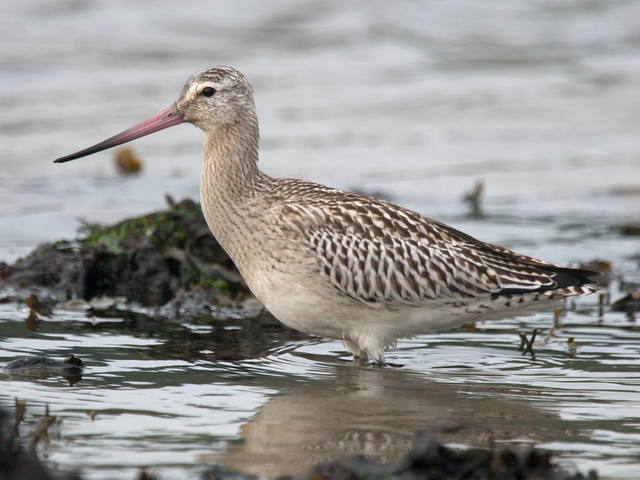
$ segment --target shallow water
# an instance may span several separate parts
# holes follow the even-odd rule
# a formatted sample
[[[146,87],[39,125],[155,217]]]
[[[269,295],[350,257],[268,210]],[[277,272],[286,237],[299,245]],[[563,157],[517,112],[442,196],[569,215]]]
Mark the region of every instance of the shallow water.
[[[619,234],[618,225],[638,220],[640,201],[640,3],[624,1],[384,2],[189,2],[58,2],[6,0],[0,20],[0,258],[9,262],[41,242],[73,237],[79,219],[109,222],[163,207],[163,195],[197,197],[202,134],[185,125],[137,141],[133,146],[144,162],[143,175],[123,179],[116,174],[109,151],[65,165],[53,165],[51,159],[81,149],[155,114],[175,100],[187,76],[206,65],[229,64],[243,71],[254,85],[262,132],[261,168],[273,175],[305,178],[338,187],[385,194],[397,202],[484,239],[564,266],[603,258],[627,281],[638,281],[639,238]],[[190,362],[148,353],[165,340],[108,330],[78,330],[56,316],[56,324],[36,334],[24,331],[25,305],[0,304],[0,363],[25,355],[78,356],[89,366],[83,379],[72,387],[61,377],[28,380],[0,375],[0,404],[10,405],[14,396],[28,400],[28,421],[42,415],[45,403],[62,420],[43,454],[55,465],[80,467],[87,478],[133,478],[139,466],[149,466],[164,478],[194,478],[205,464],[214,462],[254,473],[295,473],[314,460],[357,451],[388,460],[407,450],[415,429],[433,430],[443,442],[488,446],[490,435],[500,442],[536,444],[554,450],[585,472],[591,467],[615,479],[640,477],[640,338],[634,322],[617,312],[598,317],[597,297],[579,300],[533,359],[520,353],[518,332],[540,327],[539,340],[548,335],[553,313],[478,325],[476,332],[458,331],[403,341],[386,356],[393,367],[382,369],[352,364],[339,343],[312,338],[282,342],[240,359]],[[480,178],[485,182],[484,218],[471,219],[461,198]],[[575,358],[566,355],[569,336],[579,345]],[[614,281],[613,297],[621,296]]]

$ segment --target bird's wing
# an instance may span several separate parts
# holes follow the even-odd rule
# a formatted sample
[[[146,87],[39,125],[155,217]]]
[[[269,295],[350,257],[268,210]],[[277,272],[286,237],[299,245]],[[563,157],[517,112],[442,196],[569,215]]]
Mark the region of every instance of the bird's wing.
[[[420,303],[430,300],[445,302],[458,302],[486,296],[551,290],[589,282],[584,271],[562,268],[482,242],[452,228],[390,203],[355,196],[344,203],[332,202],[314,209],[323,220],[307,230],[309,244],[316,256],[322,269],[336,289],[347,296],[371,305],[380,305],[397,302]]]

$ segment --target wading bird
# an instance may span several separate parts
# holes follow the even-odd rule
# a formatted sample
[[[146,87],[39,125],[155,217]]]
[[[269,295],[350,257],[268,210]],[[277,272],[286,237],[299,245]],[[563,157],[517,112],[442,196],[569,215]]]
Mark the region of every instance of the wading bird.
[[[384,350],[401,338],[457,327],[465,323],[530,313],[570,296],[594,293],[590,278],[597,274],[587,270],[560,267],[480,241],[464,233],[394,204],[297,179],[271,178],[258,169],[259,130],[252,86],[238,70],[220,66],[201,70],[190,77],[176,103],[149,120],[82,151],[57,159],[58,163],[80,158],[187,121],[204,131],[204,149],[200,191],[203,212],[210,229],[237,266],[253,293],[280,322],[307,333],[340,340],[353,355],[384,363]]]

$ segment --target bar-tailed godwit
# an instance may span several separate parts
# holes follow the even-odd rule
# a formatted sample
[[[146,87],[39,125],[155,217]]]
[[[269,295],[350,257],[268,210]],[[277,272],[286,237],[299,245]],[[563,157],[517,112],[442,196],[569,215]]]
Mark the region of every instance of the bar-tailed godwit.
[[[238,70],[220,66],[201,70],[189,78],[177,102],[151,119],[89,148],[55,160],[64,162],[86,156],[183,122],[189,122],[204,131],[204,150],[200,189],[203,212],[213,234],[234,261],[253,293],[280,322],[307,333],[340,340],[356,356],[383,363],[385,349],[401,338],[457,327],[464,323],[527,314],[570,296],[594,293],[590,278],[596,273],[586,270],[560,267],[480,241],[464,233],[394,204],[301,180],[272,178],[258,170],[259,129],[252,86]]]

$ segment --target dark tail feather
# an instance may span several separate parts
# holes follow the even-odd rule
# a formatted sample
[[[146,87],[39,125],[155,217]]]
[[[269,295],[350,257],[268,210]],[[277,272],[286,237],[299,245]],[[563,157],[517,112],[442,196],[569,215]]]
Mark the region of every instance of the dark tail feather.
[[[557,288],[563,288],[573,286],[579,286],[589,284],[596,284],[599,282],[593,277],[598,277],[603,275],[604,273],[585,269],[569,268],[555,267],[557,268],[549,269],[555,273],[551,277],[557,284]]]

